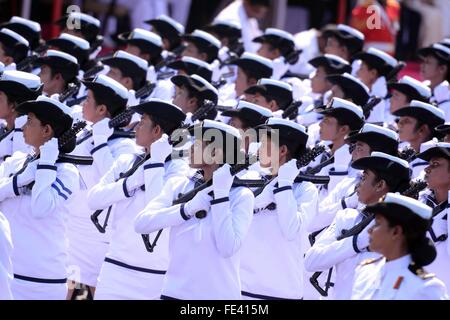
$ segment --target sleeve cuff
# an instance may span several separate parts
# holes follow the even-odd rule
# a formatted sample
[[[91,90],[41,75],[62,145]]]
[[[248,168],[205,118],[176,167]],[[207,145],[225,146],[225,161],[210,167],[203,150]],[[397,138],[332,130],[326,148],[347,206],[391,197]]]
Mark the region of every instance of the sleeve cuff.
[[[180,214],[183,219],[184,220],[186,221],[190,219],[192,217],[187,216],[184,209],[184,204],[181,204],[180,209]]]
[[[12,182],[13,191],[16,196],[19,196],[20,195],[17,183],[17,175],[13,177]]]
[[[273,193],[276,194],[283,191],[288,190],[292,190],[292,186],[284,186],[282,187],[281,187],[274,189]]]
[[[229,201],[229,197],[224,197],[220,198],[211,200],[211,205],[219,204],[220,203],[227,202]]]
[[[56,171],[57,169],[58,168],[54,165],[40,164],[37,165],[37,170],[45,169],[46,170],[52,170]]]
[[[144,165],[144,170],[155,168],[164,168],[164,163],[151,163]]]

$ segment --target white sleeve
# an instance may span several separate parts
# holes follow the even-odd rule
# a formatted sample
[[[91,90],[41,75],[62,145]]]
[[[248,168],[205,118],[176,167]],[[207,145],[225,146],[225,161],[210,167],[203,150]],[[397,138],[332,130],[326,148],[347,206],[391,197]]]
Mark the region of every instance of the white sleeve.
[[[57,212],[71,199],[73,194],[77,192],[79,188],[79,172],[75,166],[63,164],[57,170],[57,167],[53,165],[46,165],[38,164],[36,172],[35,183],[32,189],[31,196],[31,213],[34,218],[44,218]]]
[[[309,272],[324,271],[349,258],[357,254],[356,253],[353,247],[353,237],[345,238],[341,240],[336,240],[336,218],[333,222],[316,241],[312,247],[306,252],[304,263],[305,269]]]
[[[114,158],[110,149],[110,148],[107,143],[104,143],[94,147],[91,151],[91,154],[94,160],[94,164],[98,169],[101,175],[104,175],[112,167],[114,162]]]
[[[313,218],[305,226],[307,231],[311,233],[326,227],[330,225],[335,217],[337,212],[344,209],[342,206],[340,195],[340,188],[334,188],[323,200],[319,202],[317,211]]]
[[[295,189],[296,190],[280,188],[274,189],[274,197],[277,207],[277,211],[278,223],[285,238],[290,241],[295,240],[300,231],[303,221],[309,216],[314,216],[317,210],[318,192],[314,185],[307,183],[303,183],[298,185],[294,185]]]
[[[225,258],[231,257],[233,255],[239,250],[248,231],[253,217],[254,199],[253,193],[249,189],[243,188],[234,194],[237,195],[227,201],[215,203],[215,200],[211,201],[211,217],[215,242],[219,253]]]
[[[173,178],[168,180],[162,190],[160,195],[153,199],[136,217],[134,226],[137,233],[144,234],[155,232],[155,231],[169,227],[178,225],[186,221],[181,214],[181,205],[171,205],[178,194],[178,193],[182,191],[187,182],[185,179]]]
[[[164,163],[150,163],[152,162],[144,164],[144,170],[145,192],[145,200],[147,204],[158,195],[159,195],[162,189],[163,189],[164,183],[163,179],[165,174],[165,170]]]
[[[13,278],[13,275],[11,257],[13,248],[12,244],[10,228],[8,222],[4,216],[0,212],[0,300],[8,300],[12,299],[12,294],[10,290],[10,284]]]
[[[423,280],[427,282],[418,290],[418,291],[414,297],[413,300],[449,300],[449,298],[448,293],[444,284],[439,280],[435,278],[433,278],[429,280]]]
[[[89,192],[87,197],[88,205],[92,210],[99,210],[104,209],[118,202],[127,198],[127,193],[124,188],[126,188],[125,179],[121,179],[116,181],[120,174],[128,169],[134,157],[131,155],[126,155],[118,158],[112,166],[100,180],[97,184],[93,186]]]
[[[18,189],[17,185],[17,181],[9,176],[14,173],[20,168],[13,162],[17,161],[16,157],[18,154],[11,156],[3,162],[0,166],[0,201],[20,195]],[[15,171],[14,168],[18,168]]]

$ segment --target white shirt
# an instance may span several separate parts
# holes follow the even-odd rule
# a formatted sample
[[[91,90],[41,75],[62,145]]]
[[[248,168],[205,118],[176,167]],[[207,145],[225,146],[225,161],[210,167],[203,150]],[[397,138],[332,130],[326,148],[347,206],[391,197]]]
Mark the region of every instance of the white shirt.
[[[302,50],[297,63],[290,67],[290,71],[303,75],[308,75],[316,69],[307,62],[320,55],[318,43],[318,30],[314,29],[310,29],[298,33],[294,35],[294,40],[296,47]]]
[[[444,282],[447,288],[450,288],[450,243],[448,237],[448,231],[450,228],[450,207],[448,206],[442,211],[436,214],[433,218],[433,222],[431,228],[433,235],[433,237],[429,231],[427,236],[434,241],[435,246],[437,253],[436,259],[431,264],[426,267],[428,271],[436,274],[438,278]],[[430,190],[425,191],[420,193],[418,200],[434,208],[438,205],[435,200]],[[445,236],[443,235],[447,235],[446,239],[442,241]]]
[[[315,243],[307,252],[305,258],[305,266],[306,270],[311,272],[320,271],[326,271],[333,267],[335,268],[334,291],[334,299],[350,299],[352,290],[352,286],[355,267],[363,260],[369,258],[378,257],[379,254],[368,252],[364,250],[359,253],[356,249],[361,250],[361,248],[354,248],[355,237],[348,237],[337,241],[337,237],[341,235],[343,230],[348,230],[360,222],[363,218],[359,211],[354,209],[346,209],[338,212],[332,224],[317,238]],[[367,232],[367,228],[374,224],[372,223],[361,232]]]
[[[14,129],[10,132],[6,134],[6,132],[4,138],[0,142],[0,164],[8,157],[12,155],[14,152],[19,151],[26,153],[28,153],[31,151],[31,147],[25,143],[23,136],[23,132],[21,128],[23,127],[27,120],[27,116],[20,116],[15,119]],[[5,131],[7,131],[6,126]]]
[[[74,165],[66,163],[58,163],[54,166],[36,169],[35,183],[31,190],[19,187],[20,196],[15,196],[13,178],[9,176],[20,170],[26,158],[26,154],[17,151],[0,166],[0,209],[5,215],[10,223],[14,248],[12,258],[14,273],[24,276],[46,279],[66,279],[66,254],[65,219],[69,213],[72,206],[72,195],[78,191],[79,185],[79,176],[78,171]]]
[[[94,160],[92,165],[77,165],[80,175],[80,189],[74,195],[76,206],[71,207],[68,223],[72,229],[77,231],[70,234],[76,237],[79,236],[95,240],[107,242],[109,239],[109,228],[107,228],[107,232],[103,234],[98,231],[90,219],[90,215],[95,212],[89,208],[87,201],[87,195],[89,190],[100,181],[101,177],[113,166],[115,159],[125,154],[134,155],[139,151],[132,139],[122,138],[112,139],[108,141],[107,146],[91,154],[94,147],[92,136],[84,141],[83,138],[90,130],[86,127],[78,136],[79,143],[71,154],[81,156],[92,156]],[[75,239],[70,240],[75,241]]]
[[[450,121],[450,85],[448,81],[444,81],[438,85],[432,90],[433,92],[432,96],[430,100],[432,102],[433,102],[437,103],[439,108],[443,110],[445,114],[445,120],[446,122]]]
[[[408,266],[411,262],[411,255],[406,255],[400,258],[387,262],[385,258],[381,258],[370,263],[365,262],[358,266],[355,272],[355,279],[352,292],[352,300],[448,300],[448,295],[445,285],[437,277],[427,277],[423,279],[408,269]]]
[[[271,184],[267,186],[262,193],[255,198],[254,217],[247,236],[241,250],[241,278],[243,295],[254,294],[271,298],[298,299],[303,298],[303,255],[301,249],[301,233],[303,221],[307,215],[314,215],[317,209],[318,194],[314,185],[310,182],[294,183],[292,190],[277,192],[275,185],[277,178]],[[243,179],[257,179],[262,176],[256,172],[249,172]],[[277,205],[273,211],[267,208],[272,203]]]
[[[184,193],[193,189],[194,183],[191,179],[185,178],[183,179],[172,179],[167,182],[160,195],[153,200],[137,217],[135,223],[135,230],[139,233],[151,233],[163,228],[170,227],[169,242],[169,264],[163,287],[162,294],[173,298],[198,300],[211,299],[215,300],[241,299],[241,289],[239,272],[240,258],[240,249],[246,236],[253,217],[254,196],[248,188],[231,188],[229,197],[230,201],[212,205],[204,219],[198,219],[194,217],[186,221],[182,217],[180,213],[180,205],[171,206],[174,199],[178,198],[178,193]]]
[[[372,110],[366,122],[371,123],[384,123],[385,119],[386,105],[386,101],[389,101],[384,99],[388,93],[387,87],[386,80],[384,76],[378,78],[372,86],[369,95],[378,97],[382,99]]]
[[[239,21],[241,25],[242,33],[242,38],[245,50],[245,51],[249,52],[254,53],[258,50],[260,45],[252,41],[255,38],[263,34],[259,27],[258,21],[254,18],[249,18],[246,13],[244,6],[241,0],[236,0],[230,4],[219,13],[215,19],[226,20],[232,20]]]
[[[115,213],[111,221],[112,226],[110,244],[106,256],[132,266],[156,270],[166,270],[168,263],[168,231],[166,230],[162,233],[153,253],[147,252],[140,234],[136,233],[134,229],[134,221],[138,213],[143,210],[147,203],[157,196],[162,189],[165,181],[172,177],[185,176],[189,170],[185,161],[180,159],[166,162],[163,167],[146,167],[147,163],[152,164],[151,159],[142,164],[143,168],[142,172],[145,183],[145,191],[139,189],[129,190],[131,198],[124,194],[124,179],[120,179],[120,174],[125,172],[131,168],[136,159],[134,155],[124,154],[117,159],[113,166],[100,181],[89,193],[88,201],[92,209],[103,209],[113,205],[115,209]],[[150,235],[150,240],[155,239],[156,233]]]
[[[10,227],[8,222],[4,215],[0,211],[0,300],[12,300],[12,294],[10,288],[10,284],[13,278],[13,272],[11,258],[12,252],[13,250]]]

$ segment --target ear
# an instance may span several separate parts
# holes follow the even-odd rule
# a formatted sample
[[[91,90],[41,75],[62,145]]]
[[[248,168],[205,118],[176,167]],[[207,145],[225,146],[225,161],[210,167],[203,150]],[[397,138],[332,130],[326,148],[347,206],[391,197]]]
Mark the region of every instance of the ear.
[[[376,80],[379,76],[378,71],[375,69],[369,69],[369,73],[372,79]]]
[[[279,110],[279,108],[277,102],[275,100],[271,100],[269,103],[269,107],[272,112],[274,112],[278,110]]]
[[[394,238],[396,238],[403,237],[404,233],[404,232],[403,228],[399,225],[397,225],[391,228],[392,236]]]
[[[131,88],[132,90],[133,86],[133,80],[129,77],[125,77],[122,79],[123,85],[127,88]]]
[[[349,126],[347,125],[342,125],[344,126],[340,126],[338,130],[340,133],[345,135],[349,133],[351,131]]]
[[[64,80],[62,76],[61,73],[57,73],[53,76],[53,80],[61,81],[65,81]]]
[[[377,182],[375,189],[378,192],[385,192],[386,190],[386,194],[388,190],[388,186],[385,180],[381,180]]]
[[[286,157],[289,151],[288,150],[287,146],[285,145],[281,145],[279,148],[279,152],[280,158],[285,157]]]
[[[7,66],[13,63],[14,63],[14,59],[10,56],[6,56],[4,59],[4,63],[6,67]]]
[[[108,109],[107,109],[106,105],[102,104],[100,105],[98,105],[95,110],[97,114],[101,116],[106,117],[109,115]]]
[[[193,109],[194,107],[197,108],[198,106],[198,99],[196,97],[192,97],[190,98],[189,98],[187,102],[188,102],[190,108]]]
[[[48,124],[47,124],[43,126],[43,129],[42,134],[43,132],[43,137],[47,139],[51,139],[54,135],[54,133],[52,127]]]
[[[257,84],[257,80],[254,78],[248,78],[247,76],[247,84],[248,86],[252,86]]]
[[[140,56],[140,58],[145,59],[143,60],[149,61],[151,59],[151,55],[148,53],[141,53]]]

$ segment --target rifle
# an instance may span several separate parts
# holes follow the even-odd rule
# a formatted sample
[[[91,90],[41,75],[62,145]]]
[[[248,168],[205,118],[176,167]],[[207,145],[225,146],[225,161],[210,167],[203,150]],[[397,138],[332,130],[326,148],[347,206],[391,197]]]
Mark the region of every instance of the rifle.
[[[48,49],[48,45],[44,44],[39,46],[30,54],[30,55],[26,57],[21,61],[16,64],[16,70],[21,71],[26,71],[30,69],[41,55],[44,52]]]
[[[283,119],[294,119],[298,114],[298,110],[301,105],[302,105],[303,101],[294,101],[283,111],[282,116]]]
[[[367,119],[369,116],[374,107],[379,104],[382,100],[382,98],[378,97],[373,97],[363,106],[362,107],[363,113],[365,118]]]
[[[297,160],[296,164],[298,169],[308,165],[311,162],[318,156],[324,152],[325,151],[325,147],[321,145],[317,145],[319,146],[316,146],[312,149],[307,151]],[[255,197],[262,193],[265,187],[274,181],[277,177],[278,176],[275,176],[264,183],[264,185],[257,189],[253,192]],[[299,181],[294,181],[296,182],[300,182],[300,179],[298,175],[295,180],[299,179]],[[329,181],[329,176],[328,179]]]
[[[58,98],[60,102],[63,102],[70,97],[76,93],[79,89],[81,85],[81,84],[78,80],[76,81],[68,84],[66,91],[65,89],[60,95],[59,93],[59,98]]]

